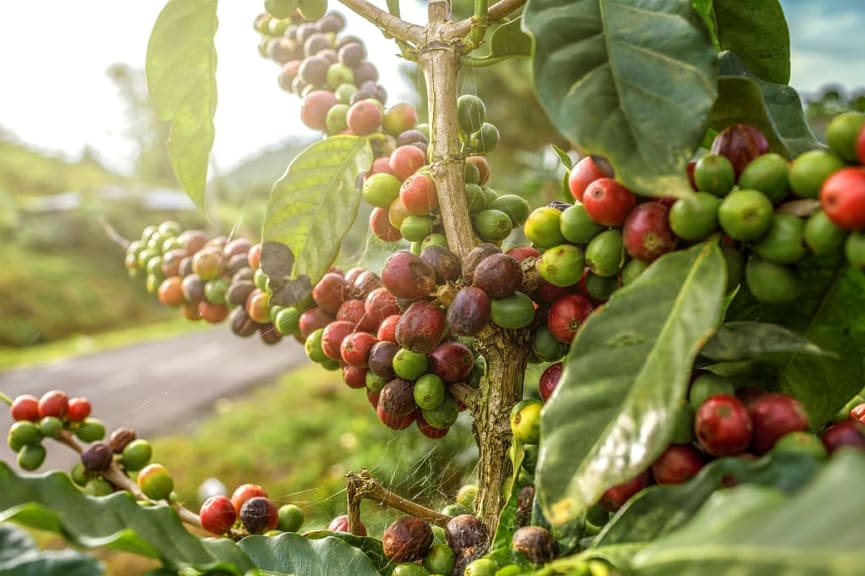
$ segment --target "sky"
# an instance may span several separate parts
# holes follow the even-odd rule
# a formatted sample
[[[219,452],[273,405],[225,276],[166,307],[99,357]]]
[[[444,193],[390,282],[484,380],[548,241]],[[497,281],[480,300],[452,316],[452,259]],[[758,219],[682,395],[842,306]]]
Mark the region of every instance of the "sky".
[[[160,0],[42,0],[38,2],[0,2],[0,126],[12,132],[18,139],[41,150],[76,158],[85,146],[92,147],[107,166],[122,173],[132,168],[133,147],[125,133],[128,125],[126,110],[106,72],[111,63],[121,62],[143,69],[149,32],[164,2]],[[218,4],[219,28],[216,36],[218,100],[213,161],[223,172],[291,135],[313,135],[299,120],[299,98],[279,90],[276,81],[278,65],[257,55],[258,34],[252,29],[252,22],[264,3],[256,1],[224,0]],[[865,1],[859,0],[782,0],[790,27],[792,46],[792,85],[804,93],[814,92],[829,82],[850,89],[865,86]],[[399,79],[395,46],[379,34],[373,26],[353,16],[348,30],[366,40],[393,102],[411,97],[412,90]],[[418,3],[403,1],[405,18],[420,23],[424,17]]]

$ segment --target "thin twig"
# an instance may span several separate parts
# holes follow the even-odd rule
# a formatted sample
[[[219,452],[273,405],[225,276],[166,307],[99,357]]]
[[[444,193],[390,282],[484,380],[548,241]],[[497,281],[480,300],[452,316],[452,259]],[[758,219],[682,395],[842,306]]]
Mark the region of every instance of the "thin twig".
[[[10,406],[12,405],[13,401],[11,397],[2,392],[0,392],[0,400]]]
[[[344,5],[381,29],[385,34],[405,43],[419,44],[424,39],[424,27],[412,24],[390,14],[365,0],[338,0]]]
[[[488,22],[494,22],[502,19],[510,15],[521,8],[526,2],[526,0],[501,0],[489,8],[488,15]],[[466,36],[471,30],[474,24],[473,18],[468,18],[455,23],[449,27],[448,34],[449,38],[461,38]]]
[[[349,496],[349,528],[352,533],[357,533],[355,529],[359,524],[359,507],[362,499],[369,499],[380,503],[440,526],[444,526],[450,521],[451,517],[402,497],[386,489],[375,479],[371,475],[368,469],[362,469],[359,474],[351,472],[347,474],[347,492]],[[355,526],[351,525],[354,516]]]
[[[109,239],[111,240],[125,249],[130,245],[130,241],[120,235],[104,216],[100,216],[98,220]]]

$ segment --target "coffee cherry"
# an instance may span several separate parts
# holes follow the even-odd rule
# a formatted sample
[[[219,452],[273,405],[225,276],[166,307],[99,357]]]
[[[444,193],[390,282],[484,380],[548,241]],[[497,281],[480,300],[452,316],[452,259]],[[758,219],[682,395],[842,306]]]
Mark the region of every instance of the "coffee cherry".
[[[305,519],[304,512],[299,506],[292,504],[285,504],[278,508],[278,529],[285,532],[297,532],[302,525]]]
[[[239,516],[240,521],[244,528],[251,534],[260,534],[276,528],[278,524],[278,511],[275,505],[268,497],[257,496],[251,498],[244,502],[241,508]]]
[[[304,97],[301,107],[301,119],[306,126],[314,130],[324,131],[326,127],[327,114],[331,108],[338,103],[336,98],[333,93],[325,90],[314,90]]]
[[[349,520],[347,515],[341,515],[332,519],[328,525],[327,530],[335,532],[342,532],[349,533]],[[367,536],[367,531],[365,526],[362,522],[358,522],[358,529],[356,535],[363,536]]]
[[[759,156],[770,151],[768,142],[763,134],[756,127],[746,124],[736,124],[727,127],[714,139],[711,149],[711,153],[727,157],[733,166],[736,178],[738,177],[749,163]]]
[[[525,526],[517,529],[513,534],[511,545],[512,549],[516,552],[524,554],[532,564],[539,564],[548,562],[555,558],[558,552],[558,547],[556,541],[550,532],[546,529],[540,526]]]
[[[82,422],[91,414],[91,404],[86,398],[80,397],[70,398],[68,402],[67,417],[71,422]]]
[[[480,130],[484,122],[486,109],[482,100],[474,95],[467,94],[460,96],[457,100],[457,115],[459,124],[464,133],[468,134],[472,134]]]
[[[706,463],[706,458],[695,448],[690,444],[671,444],[651,466],[652,475],[658,484],[682,484],[697,474]]]
[[[745,241],[757,239],[768,230],[772,222],[774,209],[768,197],[756,190],[739,189],[732,192],[723,199],[718,211],[719,222],[724,231],[734,239]]]
[[[114,453],[120,454],[126,446],[131,442],[136,439],[136,435],[135,431],[129,428],[118,428],[111,433],[109,437],[109,443]]]
[[[42,435],[47,438],[59,438],[64,428],[63,421],[56,417],[48,416],[40,420],[38,426]]]
[[[594,221],[589,215],[584,206],[580,201],[563,211],[560,216],[560,230],[563,237],[569,242],[575,244],[586,244],[592,239],[604,230],[604,227]]]
[[[700,405],[695,417],[695,434],[702,448],[711,455],[719,457],[736,455],[745,451],[751,442],[752,434],[752,423],[747,411],[743,404],[736,397],[725,395],[716,395],[710,397]]]
[[[562,235],[560,221],[563,213],[551,207],[542,207],[536,209],[530,213],[524,225],[524,232],[529,241],[539,249],[548,249],[566,242],[565,237]]]
[[[389,162],[389,166],[391,170],[401,181],[405,181],[419,169],[426,164],[426,153],[415,146],[411,145],[397,147],[390,156]]]
[[[523,399],[512,407],[510,414],[510,420],[511,430],[514,438],[525,444],[537,444],[540,439],[540,412],[543,406],[543,402],[535,399]]]
[[[42,395],[38,402],[38,417],[41,418],[48,416],[52,416],[63,419],[66,416],[68,408],[68,398],[65,392],[58,390],[52,390]]]
[[[492,299],[490,302],[490,321],[500,327],[508,329],[517,329],[524,328],[530,325],[534,319],[535,312],[532,300],[525,294],[521,292],[517,292],[512,295],[504,298]]]
[[[543,279],[554,286],[561,287],[572,286],[577,283],[582,275],[585,262],[585,255],[581,248],[572,244],[561,244],[545,250],[538,264],[538,272]]]
[[[373,206],[387,209],[393,201],[400,195],[401,183],[397,177],[388,173],[378,173],[370,176],[365,179],[362,189],[362,194],[365,201]]]
[[[111,463],[113,458],[113,453],[109,445],[104,442],[94,442],[83,451],[81,455],[81,460],[86,469],[91,472],[101,472],[107,470]]]
[[[719,197],[724,197],[729,193],[735,183],[735,171],[733,165],[727,157],[717,154],[707,154],[700,158],[695,165],[693,175],[697,190]]]
[[[669,208],[659,202],[645,202],[635,207],[626,218],[623,227],[623,240],[626,251],[634,258],[649,262],[653,261],[662,255],[673,250],[676,244],[676,240],[670,227],[669,218]]]
[[[469,347],[459,342],[447,341],[440,344],[427,355],[430,372],[438,376],[445,382],[458,382],[466,379],[470,376],[474,366],[474,355]]]
[[[841,252],[848,233],[834,224],[821,209],[810,216],[805,224],[804,231],[804,240],[808,247],[814,254],[821,255],[826,255]]]
[[[559,382],[563,369],[563,365],[560,361],[547,367],[541,375],[538,384],[539,393],[542,401],[546,402],[552,394]]]
[[[566,294],[556,299],[551,305],[547,317],[547,324],[553,336],[559,341],[565,344],[571,344],[579,328],[593,311],[594,307],[588,299],[578,294]]]
[[[421,410],[420,414],[424,422],[434,429],[441,431],[446,431],[456,422],[459,413],[459,409],[453,398],[446,394],[442,402],[436,408],[425,410]]]
[[[146,440],[142,439],[131,440],[121,451],[121,462],[124,468],[128,471],[137,471],[142,469],[149,463],[152,456],[152,447]]]
[[[788,179],[788,161],[780,155],[775,153],[766,153],[756,158],[746,166],[742,172],[738,182],[739,187],[745,189],[755,189],[767,196],[774,203],[778,203],[787,195]]]
[[[430,244],[422,248],[420,258],[431,266],[435,272],[437,284],[443,285],[449,282],[455,282],[460,278],[461,272],[461,263],[458,257],[447,248],[448,247]]]
[[[237,518],[237,515],[229,498],[222,495],[208,497],[201,506],[199,512],[199,517],[203,528],[210,533],[217,535],[222,535],[228,532],[234,524]]]
[[[807,416],[801,404],[794,398],[784,394],[772,393],[762,395],[746,406],[753,426],[753,434],[751,442],[751,450],[758,455],[764,453],[771,449],[779,438],[790,432],[807,430],[808,426]]]
[[[795,431],[787,434],[778,439],[772,449],[773,453],[781,452],[785,453],[806,454],[810,455],[819,460],[824,460],[827,456],[827,451],[821,440],[814,434],[810,432]]]
[[[792,302],[798,296],[800,289],[800,281],[794,269],[780,265],[758,257],[752,257],[746,265],[745,275],[748,288],[752,295],[760,302],[771,304],[782,304]]]
[[[34,423],[27,420],[21,420],[13,423],[9,430],[9,444],[21,447],[29,445],[39,444],[42,440],[43,436],[38,426]]]
[[[615,512],[621,508],[630,498],[648,486],[652,484],[652,478],[650,473],[647,469],[630,480],[614,486],[605,491],[599,502],[600,507],[610,512]]]
[[[174,488],[173,478],[169,474],[165,467],[160,464],[153,463],[147,466],[138,473],[137,482],[144,495],[153,500],[163,500],[169,497]]]
[[[426,556],[433,542],[433,533],[428,523],[418,518],[407,516],[397,519],[386,528],[382,537],[383,553],[389,559],[395,562],[411,562],[419,560]]]
[[[776,214],[773,219],[770,228],[754,246],[755,252],[764,259],[781,264],[790,264],[796,262],[805,255],[804,235],[805,222],[796,216],[785,214]]]
[[[453,570],[456,560],[455,552],[446,544],[440,543],[433,545],[423,561],[423,566],[432,574],[451,574]]]
[[[248,483],[237,486],[230,499],[236,512],[239,516],[241,508],[246,501],[254,497],[267,497],[266,491],[261,486],[254,484]]]
[[[636,203],[636,198],[633,193],[612,178],[601,178],[591,183],[586,189],[582,200],[588,213],[596,223],[606,226],[621,226],[624,222]]]
[[[423,410],[432,410],[438,408],[444,400],[445,394],[445,386],[443,380],[438,376],[434,374],[423,374],[415,383],[413,390],[413,395],[416,405]]]
[[[857,421],[847,420],[830,425],[821,435],[821,439],[828,453],[832,454],[839,449],[846,446],[852,447],[865,452],[865,427]]]
[[[859,229],[865,227],[865,170],[861,167],[848,167],[840,170],[828,177],[821,188],[820,197],[822,209],[833,223],[842,229],[849,230]]]
[[[844,160],[851,163],[857,161],[857,139],[860,132],[865,126],[865,116],[860,112],[852,111],[836,115],[829,123],[826,128],[826,142],[834,152]]]
[[[380,103],[376,100],[369,99],[356,102],[349,107],[346,117],[346,121],[349,128],[354,134],[361,136],[366,136],[376,131],[380,126],[383,120],[383,111]]]
[[[439,207],[435,182],[430,175],[423,173],[415,173],[407,178],[402,184],[399,190],[399,196],[403,205],[410,214],[417,215],[426,215]]]
[[[46,455],[46,449],[40,444],[25,445],[18,453],[17,458],[18,465],[24,470],[33,471],[39,468],[44,462]]]
[[[734,384],[730,379],[710,373],[705,373],[696,378],[690,385],[689,394],[689,400],[690,404],[695,410],[699,408],[705,400],[711,396],[722,394],[724,395],[733,396],[735,392]]]
[[[102,440],[105,435],[105,426],[100,420],[93,418],[88,418],[73,430],[75,434],[80,440],[87,442],[92,442]]]
[[[406,251],[398,251],[390,256],[384,266],[381,279],[383,284],[395,297],[410,300],[418,300],[427,296],[435,289],[436,283],[435,271],[431,266],[416,256]]]
[[[624,240],[620,229],[611,229],[603,232],[594,237],[586,248],[585,255],[586,265],[593,274],[604,277],[609,277],[617,275],[623,264],[625,259]]]
[[[473,336],[479,333],[483,328],[489,324],[491,311],[491,305],[489,297],[483,290],[473,287],[465,287],[458,291],[446,314],[447,323],[453,333],[460,336]]]
[[[486,528],[480,520],[471,514],[462,514],[453,517],[447,524],[445,528],[445,537],[448,545],[458,554],[470,548],[475,548],[486,544],[488,537],[488,533]]]
[[[571,193],[575,200],[581,202],[586,188],[595,180],[609,176],[594,160],[591,156],[586,156],[576,163],[571,169],[568,178],[568,186]]]
[[[39,413],[39,399],[34,396],[25,394],[17,396],[13,401],[10,407],[10,414],[13,420],[18,421],[28,421],[35,422],[40,418]]]

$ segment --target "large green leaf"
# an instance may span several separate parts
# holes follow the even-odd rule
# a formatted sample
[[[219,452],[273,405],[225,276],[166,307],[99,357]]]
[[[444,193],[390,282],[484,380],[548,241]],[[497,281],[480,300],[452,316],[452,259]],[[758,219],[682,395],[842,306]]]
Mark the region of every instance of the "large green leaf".
[[[862,574],[865,563],[865,524],[861,521],[865,512],[865,499],[858,497],[865,479],[865,456],[851,451],[838,453],[830,464],[821,470],[813,481],[789,499],[772,489],[747,485],[728,491],[717,492],[691,522],[641,550],[632,559],[629,573],[639,576],[682,574],[755,576],[760,575],[809,576]]]
[[[742,122],[757,126],[764,134],[775,151],[790,158],[820,146],[805,118],[803,106],[797,92],[791,87],[761,80],[750,72],[734,52],[725,52],[720,55],[721,68],[718,83],[719,94],[711,113],[710,124],[712,128],[720,130],[731,124]]]
[[[690,194],[685,168],[706,130],[709,112],[716,97],[717,58],[706,28],[687,0],[649,0],[641,2],[605,0],[529,0],[524,15],[525,26],[535,39],[534,80],[539,100],[557,128],[586,152],[607,156],[615,168],[617,178],[636,192],[649,195],[676,196]]]
[[[357,176],[369,168],[374,157],[367,139],[353,136],[334,136],[314,143],[294,158],[283,177],[275,183],[269,198],[263,230],[263,241],[287,245],[294,258],[292,276],[295,280],[305,276],[312,286],[324,275],[338,255],[341,242],[351,227],[357,214],[361,196],[356,187]]]
[[[617,291],[604,307],[590,316],[573,341],[558,388],[543,409],[537,483],[544,513],[553,526],[575,519],[609,487],[627,480],[647,468],[666,447],[673,432],[675,408],[686,392],[693,357],[719,325],[722,312],[725,271],[724,257],[715,242],[709,241],[685,251],[671,252],[652,264],[636,282]]]
[[[483,66],[495,64],[509,58],[527,56],[531,55],[532,45],[532,38],[521,29],[522,20],[520,18],[502,23],[494,27],[489,35],[489,42],[471,53],[469,58],[462,60],[466,64],[472,66]]]
[[[759,77],[767,81],[779,84],[788,84],[790,75],[790,50],[789,33],[782,7],[778,0],[763,0],[752,2],[737,0],[693,0],[694,7],[703,18],[716,40],[716,45],[721,50],[730,50],[739,55],[751,71]]]
[[[379,576],[379,572],[372,560],[360,550],[333,536],[311,540],[294,533],[283,533],[276,537],[254,536],[243,539],[238,545],[252,560],[256,567],[270,575],[329,576],[336,574],[350,574],[354,576]]]
[[[147,83],[152,103],[161,119],[172,122],[168,148],[175,172],[182,187],[196,205],[203,209],[209,156],[214,137],[213,120],[216,108],[217,94],[215,77],[216,61],[214,38],[217,27],[217,0],[169,0],[159,15],[151,33],[147,51],[146,66]]]
[[[734,361],[777,358],[782,355],[798,354],[813,355],[831,355],[800,335],[779,324],[739,321],[741,322],[728,322],[722,325],[700,352],[700,356],[717,361]]]
[[[39,551],[33,539],[23,531],[7,524],[0,524],[0,574],[7,576],[101,576],[105,573],[99,562],[94,558],[73,550],[50,551]]]
[[[782,324],[795,331],[821,349],[832,352],[832,357],[798,353],[789,356],[777,372],[778,388],[782,391],[794,395],[805,407],[812,427],[819,428],[831,418],[863,385],[865,378],[865,276],[860,270],[844,267],[838,269],[801,266],[800,270],[802,291],[793,304],[787,305],[762,305],[756,302],[747,290],[741,290],[728,315],[732,319],[749,319]]]
[[[697,512],[714,491],[733,484],[752,483],[771,486],[787,492],[796,490],[812,478],[818,467],[818,462],[809,456],[779,453],[754,461],[732,458],[719,459],[706,466],[695,478],[682,485],[659,485],[651,487],[629,501],[611,520],[594,542],[593,547],[597,548],[611,545],[649,543],[684,526]]]
[[[120,492],[104,497],[87,496],[73,486],[67,475],[57,472],[31,477],[20,477],[4,462],[0,462],[0,521],[12,520],[25,525],[62,534],[70,542],[88,548],[105,547],[159,559],[171,568],[193,567],[203,569],[220,566],[228,573],[241,574],[252,566],[247,556],[229,540],[201,540],[188,532],[173,509],[164,505],[145,507],[138,504],[128,493]]]

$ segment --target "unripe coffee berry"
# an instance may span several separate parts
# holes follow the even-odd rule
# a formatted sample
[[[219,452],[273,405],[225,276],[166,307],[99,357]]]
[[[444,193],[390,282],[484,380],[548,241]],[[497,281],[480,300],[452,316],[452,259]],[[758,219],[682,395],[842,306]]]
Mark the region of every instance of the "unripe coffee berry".
[[[174,484],[173,479],[168,472],[165,467],[160,464],[155,463],[147,466],[138,473],[137,482],[144,495],[153,500],[163,500],[169,497],[174,488]]]
[[[106,470],[110,465],[112,460],[113,454],[109,445],[104,442],[94,442],[83,451],[81,455],[81,460],[87,470],[93,472],[100,472]]]
[[[240,515],[240,520],[245,529],[251,534],[260,534],[276,528],[278,524],[278,512],[276,506],[267,497],[257,496],[249,499],[244,502],[241,508]]]
[[[278,529],[287,532],[297,532],[303,524],[305,517],[303,510],[298,506],[294,504],[285,504],[278,509]]]
[[[149,463],[152,456],[152,447],[146,440],[138,439],[131,442],[125,446],[121,454],[121,461],[124,468],[128,471],[134,471],[141,470]]]
[[[105,427],[102,422],[94,418],[88,418],[75,429],[75,435],[84,442],[93,442],[104,439],[105,434]]]
[[[209,497],[202,505],[199,511],[199,517],[203,528],[209,532],[218,535],[222,535],[229,531],[237,519],[237,515],[229,498],[222,495]]]

